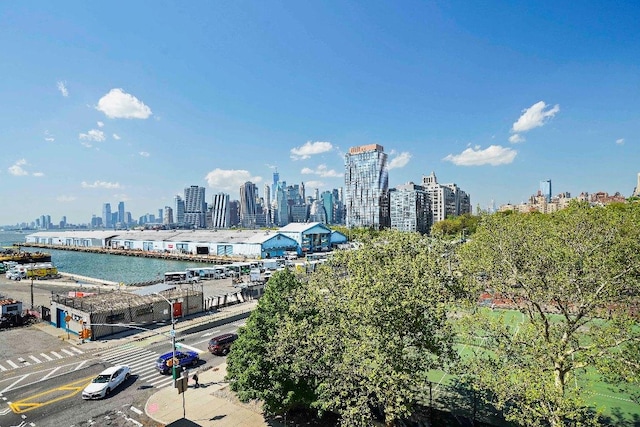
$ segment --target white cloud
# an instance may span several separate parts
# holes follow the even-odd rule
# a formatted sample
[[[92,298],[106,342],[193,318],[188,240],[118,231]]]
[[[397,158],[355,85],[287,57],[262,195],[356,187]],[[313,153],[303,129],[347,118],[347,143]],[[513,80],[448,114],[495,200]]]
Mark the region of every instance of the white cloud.
[[[151,154],[145,151],[141,151],[140,153],[139,151],[139,155],[143,157],[149,157],[150,155]]]
[[[548,120],[561,110],[558,104],[545,111],[546,105],[544,101],[540,101],[527,109],[526,109],[516,122],[512,126],[512,133],[526,132],[537,127],[543,126],[547,120]]]
[[[43,177],[44,175],[44,173],[42,172],[34,172],[32,175],[36,177]]]
[[[81,144],[82,145],[87,148],[91,148],[93,147],[91,143],[84,141],[82,141]]]
[[[56,197],[58,198],[55,199],[60,202],[71,202],[76,200],[76,197],[74,196],[69,196],[64,195]]]
[[[45,130],[44,135],[44,140],[47,142],[54,142],[55,140],[55,138],[50,134],[48,130]]]
[[[208,173],[205,177],[209,187],[220,190],[223,190],[231,192],[237,192],[238,190],[245,182],[250,181],[256,184],[262,181],[262,177],[256,176],[251,176],[250,172],[245,170],[225,170],[217,168]]]
[[[443,159],[459,166],[478,166],[488,164],[494,166],[512,163],[517,154],[517,151],[510,148],[494,145],[492,145],[483,150],[478,146],[472,148],[468,148],[461,153],[456,155],[450,154]]]
[[[117,189],[121,188],[120,184],[116,182],[116,183],[107,182],[101,181],[94,181],[94,183],[88,183],[84,181],[81,184],[82,188],[98,188],[113,189]]]
[[[68,90],[66,86],[66,82],[60,81],[58,81],[57,84],[57,89],[59,90],[63,97],[68,97]]]
[[[331,177],[331,178],[338,177],[342,177],[343,174],[332,169],[328,169],[325,164],[320,164],[315,170],[307,167],[303,168],[301,171],[302,174],[314,174],[324,178]]]
[[[98,127],[104,127],[104,122],[100,121],[98,121],[97,124]]]
[[[27,165],[27,161],[25,159],[21,159],[17,161],[14,164],[8,168],[8,172],[12,175],[17,176],[25,176],[29,174],[23,167],[23,166]]]
[[[624,138],[621,138],[616,140],[616,144],[621,145],[623,145],[625,141]]]
[[[407,165],[410,160],[412,156],[409,152],[403,152],[401,153],[400,153],[389,162],[388,168],[389,170],[394,169],[401,168]]]
[[[304,184],[306,189],[316,189],[324,188],[325,186],[324,182],[320,181],[310,180],[312,181],[305,181]]]
[[[308,141],[303,145],[299,147],[294,148],[290,150],[291,155],[290,157],[294,160],[308,159],[313,155],[319,154],[331,151],[334,148],[330,142],[314,142]]]
[[[95,129],[91,129],[93,130],[90,130],[86,133],[80,133],[79,136],[80,140],[96,141],[98,142],[105,141],[106,138],[104,132],[100,130]]]
[[[112,136],[115,140],[120,140],[121,138],[120,136],[114,133]]]
[[[98,105],[94,108],[104,113],[108,118],[129,118],[146,119],[152,115],[151,109],[133,95],[126,93],[119,88],[112,89],[98,101]]]
[[[509,142],[513,143],[514,144],[524,142],[526,139],[519,134],[516,133],[516,134],[511,135],[509,138]]]

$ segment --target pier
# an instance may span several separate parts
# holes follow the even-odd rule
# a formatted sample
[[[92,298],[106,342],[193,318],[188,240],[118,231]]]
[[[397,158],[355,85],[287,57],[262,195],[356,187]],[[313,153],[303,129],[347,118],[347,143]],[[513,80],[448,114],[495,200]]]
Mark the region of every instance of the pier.
[[[19,247],[29,247],[70,251],[127,256],[150,258],[169,260],[196,262],[214,264],[229,264],[235,262],[242,262],[248,259],[244,256],[226,256],[195,254],[172,252],[166,252],[146,251],[135,249],[107,248],[99,247],[74,246],[64,245],[57,245],[38,243],[21,243],[13,245]]]

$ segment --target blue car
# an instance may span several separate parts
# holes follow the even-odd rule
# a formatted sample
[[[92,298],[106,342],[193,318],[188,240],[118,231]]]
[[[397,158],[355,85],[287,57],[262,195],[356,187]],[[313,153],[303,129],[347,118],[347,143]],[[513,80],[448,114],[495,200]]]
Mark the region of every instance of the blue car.
[[[183,368],[190,366],[194,366],[198,365],[200,359],[198,353],[193,351],[180,351],[176,350],[175,355],[175,359],[172,360],[173,352],[169,352],[160,356],[156,362],[156,369],[163,374],[169,374],[172,369],[173,363],[177,363],[176,367]]]

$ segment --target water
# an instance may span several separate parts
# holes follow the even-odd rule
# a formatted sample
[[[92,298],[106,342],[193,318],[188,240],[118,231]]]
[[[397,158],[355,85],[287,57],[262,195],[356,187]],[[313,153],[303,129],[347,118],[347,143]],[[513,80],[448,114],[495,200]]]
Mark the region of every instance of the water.
[[[101,254],[47,249],[43,251],[51,253],[53,263],[61,272],[97,278],[109,281],[128,283],[144,282],[163,278],[166,271],[183,271],[189,267],[196,267],[204,265],[197,263],[180,261]],[[14,243],[25,243],[27,235],[32,231],[21,232],[0,232],[0,247],[10,246]],[[24,248],[24,250],[36,252],[43,249],[33,248]]]

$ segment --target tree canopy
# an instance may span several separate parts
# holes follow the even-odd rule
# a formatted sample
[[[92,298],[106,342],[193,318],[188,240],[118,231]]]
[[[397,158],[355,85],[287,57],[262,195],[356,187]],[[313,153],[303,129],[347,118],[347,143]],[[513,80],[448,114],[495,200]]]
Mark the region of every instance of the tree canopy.
[[[600,207],[578,204],[551,215],[533,214],[493,215],[484,218],[471,241],[461,246],[457,254],[467,289],[474,295],[489,291],[494,301],[520,310],[523,318],[515,325],[487,310],[476,310],[466,321],[467,340],[482,338],[483,347],[464,362],[464,371],[477,388],[491,391],[508,417],[526,425],[546,425],[559,426],[571,421],[585,425],[598,423],[586,401],[590,393],[579,379],[589,368],[618,381],[637,383],[639,379],[638,347],[640,332],[637,324],[640,268],[640,207],[631,205]]]

